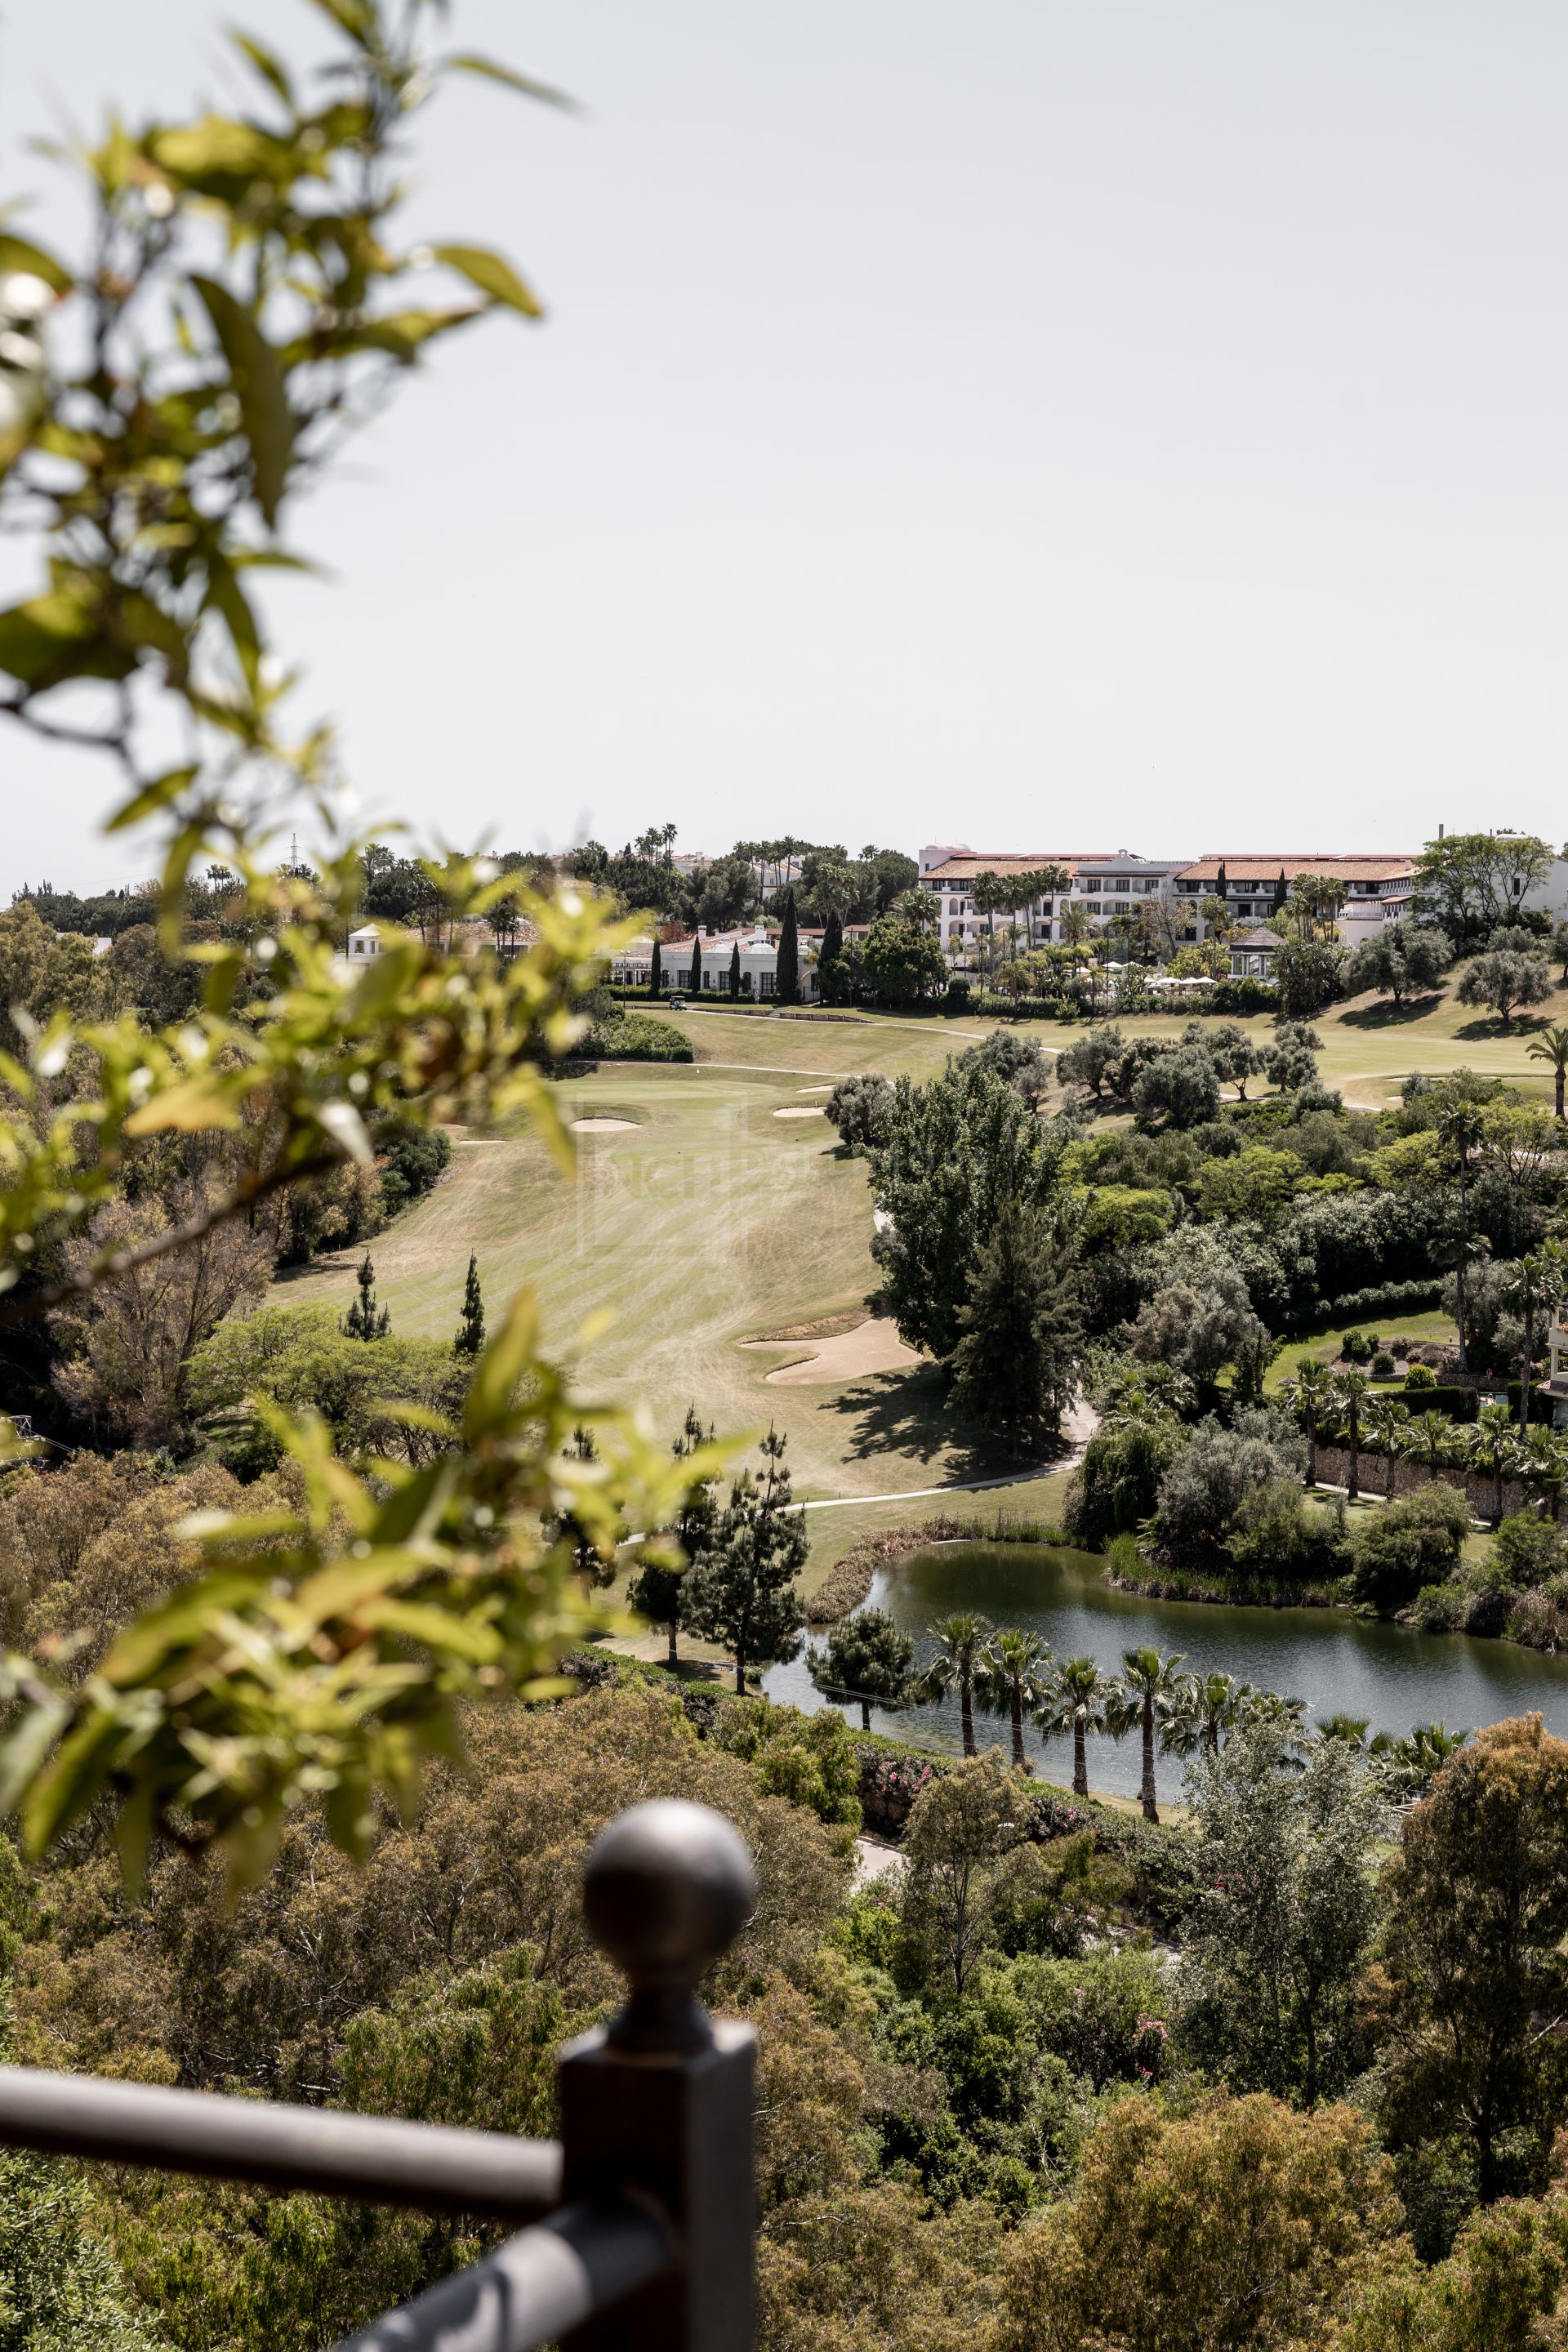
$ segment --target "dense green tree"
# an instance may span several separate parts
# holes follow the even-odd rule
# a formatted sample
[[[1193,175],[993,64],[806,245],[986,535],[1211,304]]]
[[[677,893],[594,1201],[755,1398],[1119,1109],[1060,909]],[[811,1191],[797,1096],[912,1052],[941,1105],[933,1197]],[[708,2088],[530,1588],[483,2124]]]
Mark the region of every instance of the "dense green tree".
[[[1264,1718],[1242,1723],[1221,1748],[1205,1745],[1188,1776],[1188,1794],[1199,1843],[1201,1895],[1184,1929],[1179,2001],[1182,2032],[1205,2071],[1239,2091],[1267,2090],[1310,2106],[1342,2092],[1366,2063],[1356,2005],[1357,1984],[1380,1920],[1373,1857],[1388,1826],[1382,1794],[1354,1748],[1334,1738],[1311,1744],[1300,1768],[1282,1725]]]
[[[1472,959],[1462,973],[1455,994],[1462,1004],[1489,1006],[1498,1013],[1505,1030],[1510,1028],[1513,1012],[1521,1006],[1540,1003],[1552,993],[1551,973],[1542,955],[1490,949]]]
[[[738,1001],[742,992],[742,970],[739,940],[732,944],[728,980],[729,993],[731,1001]]]
[[[277,1438],[258,1421],[250,1401],[261,1396],[296,1415],[309,1409],[321,1414],[339,1452],[349,1457],[385,1454],[415,1464],[430,1460],[444,1442],[430,1431],[402,1423],[384,1408],[390,1399],[454,1420],[459,1417],[472,1362],[442,1342],[390,1337],[367,1344],[345,1335],[330,1309],[263,1307],[247,1317],[229,1317],[190,1358],[186,1371],[189,1407],[225,1459],[243,1472],[273,1466],[279,1457]]]
[[[913,1644],[885,1611],[863,1607],[830,1628],[823,1652],[812,1655],[811,1675],[817,1688],[832,1698],[850,1700],[860,1706],[863,1730],[869,1735],[872,1705],[894,1710],[907,1704],[913,1688]]]
[[[975,1263],[971,1293],[958,1313],[960,1338],[952,1358],[954,1402],[995,1432],[1015,1449],[1026,1447],[1045,1432],[1055,1432],[1073,1392],[1084,1339],[1073,1247],[1058,1222],[1024,1204],[1006,1202]]]
[[[1148,2094],[1121,2098],[1088,2140],[1075,2189],[1011,2236],[1006,2247],[994,2343],[997,2352],[1291,2352],[1321,2342],[1373,2253],[1395,2244],[1402,2220],[1389,2164],[1377,2151],[1365,2120],[1340,2105],[1300,2116],[1261,2094],[1239,2099],[1217,2093],[1172,2116]]]
[[[1201,1045],[1186,1045],[1161,1054],[1142,1069],[1132,1089],[1133,1105],[1142,1118],[1163,1118],[1168,1127],[1174,1129],[1190,1128],[1215,1118],[1220,1105],[1220,1085],[1215,1064]]]
[[[1308,1019],[1343,994],[1345,983],[1345,950],[1335,943],[1305,937],[1287,940],[1275,956],[1275,976],[1282,1013],[1292,1019]]]
[[[873,920],[862,947],[860,967],[865,983],[877,999],[893,1003],[917,1003],[943,991],[951,976],[938,940],[932,936],[927,924],[890,910]]]
[[[1424,1587],[1446,1582],[1458,1565],[1470,1528],[1469,1507],[1463,1495],[1444,1480],[1435,1479],[1361,1522],[1352,1541],[1352,1591],[1356,1601],[1382,1615],[1391,1616],[1408,1605]]]
[[[960,1766],[930,1780],[911,1810],[903,1843],[905,1870],[900,1900],[905,1937],[919,1953],[929,1979],[950,1985],[952,1995],[962,2000],[982,1951],[993,1940],[994,1915],[1024,1835],[1025,1790],[994,1752],[984,1759],[970,1754]]]
[[[1386,1879],[1389,1913],[1382,1959],[1384,2051],[1380,2097],[1394,2146],[1436,2142],[1456,2134],[1471,2153],[1475,2193],[1484,2204],[1509,2191],[1540,2188],[1568,2095],[1568,2045],[1542,2025],[1568,2011],[1568,1745],[1546,1734],[1537,1715],[1486,1728],[1439,1771],[1429,1796],[1410,1815]]]
[[[878,1204],[889,1221],[875,1244],[888,1300],[905,1341],[945,1360],[952,1356],[963,1332],[959,1315],[972,1294],[975,1268],[1005,1206],[1045,1208],[1054,1194],[1064,1139],[1040,1120],[1011,1085],[988,1067],[952,1062],[938,1078],[918,1087],[906,1077],[896,1080],[883,1139],[869,1152]]]
[[[886,1139],[888,1124],[895,1098],[892,1082],[879,1072],[842,1077],[832,1089],[826,1107],[826,1118],[837,1132],[841,1142],[851,1152],[864,1153]]]
[[[1096,1101],[1102,1099],[1108,1076],[1118,1066],[1125,1051],[1127,1042],[1121,1027],[1108,1023],[1090,1025],[1058,1056],[1058,1074],[1064,1084],[1087,1087]]]
[[[656,935],[652,946],[648,988],[649,996],[656,999],[661,995],[663,987],[662,950],[660,941]]]
[[[1374,990],[1402,1003],[1406,995],[1436,989],[1454,961],[1453,943],[1438,926],[1401,920],[1386,923],[1352,952],[1346,970],[1346,986],[1353,993]]]
[[[1541,838],[1519,833],[1450,834],[1426,845],[1415,868],[1415,904],[1417,914],[1436,921],[1463,951],[1488,936],[1500,925],[1517,923],[1526,898],[1549,877],[1555,852]]]
[[[795,1656],[805,1613],[795,1580],[807,1559],[809,1545],[801,1514],[793,1505],[790,1475],[784,1462],[787,1439],[771,1428],[762,1442],[764,1467],[760,1480],[747,1473],[735,1484],[705,1555],[689,1575],[685,1601],[688,1624],[704,1637],[721,1644],[733,1658],[736,1691],[744,1693],[746,1668]]]

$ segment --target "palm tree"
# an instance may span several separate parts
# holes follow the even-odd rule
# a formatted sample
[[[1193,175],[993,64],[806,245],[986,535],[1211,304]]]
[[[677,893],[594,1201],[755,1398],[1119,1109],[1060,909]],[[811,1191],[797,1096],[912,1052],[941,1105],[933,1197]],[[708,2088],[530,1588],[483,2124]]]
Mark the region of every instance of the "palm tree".
[[[1135,1722],[1142,1727],[1142,1765],[1140,1794],[1144,1819],[1158,1822],[1154,1767],[1156,1717],[1167,1717],[1177,1710],[1182,1680],[1179,1670],[1184,1661],[1180,1654],[1165,1657],[1150,1646],[1123,1653],[1120,1687],[1121,1709],[1113,1709],[1110,1728],[1117,1731],[1116,1715],[1121,1714],[1121,1729],[1131,1729]]]
[[[1559,1432],[1538,1425],[1526,1430],[1521,1444],[1519,1465],[1526,1477],[1542,1487],[1544,1503],[1550,1504],[1550,1516],[1554,1524],[1560,1519],[1564,1476],[1568,1470],[1568,1447]]]
[[[1556,1118],[1560,1124],[1565,1121],[1565,1087],[1568,1083],[1568,1024],[1559,1024],[1549,1028],[1530,1041],[1526,1047],[1527,1055],[1551,1064],[1553,1071]]]
[[[1347,1497],[1353,1501],[1359,1497],[1359,1470],[1362,1401],[1369,1386],[1367,1376],[1353,1369],[1335,1377],[1334,1394],[1344,1402],[1347,1419]]]
[[[990,1622],[978,1612],[958,1612],[936,1622],[929,1630],[942,1646],[917,1685],[917,1697],[927,1702],[939,1699],[956,1685],[960,1698],[963,1751],[966,1758],[977,1754],[973,1732],[973,1701],[975,1676],[990,1630]]]
[[[1481,1407],[1468,1439],[1468,1452],[1479,1466],[1491,1475],[1494,1484],[1494,1525],[1502,1517],[1502,1485],[1505,1469],[1510,1465],[1515,1450],[1511,1412],[1506,1403],[1490,1402]]]
[[[1548,1238],[1534,1252],[1527,1253],[1520,1261],[1508,1286],[1508,1295],[1521,1306],[1523,1332],[1521,1377],[1520,1428],[1522,1433],[1528,1431],[1536,1300],[1549,1298],[1555,1304],[1562,1295],[1566,1260],[1561,1242]]]
[[[1052,1655],[1049,1647],[1037,1633],[1010,1627],[997,1633],[978,1660],[974,1674],[975,1696],[985,1712],[1010,1716],[1012,1737],[1012,1759],[1015,1769],[1025,1770],[1024,1720],[1040,1703],[1044,1691],[1043,1673]]]
[[[1306,1482],[1310,1487],[1317,1484],[1317,1450],[1319,1428],[1326,1407],[1333,1396],[1333,1382],[1326,1366],[1320,1360],[1308,1356],[1299,1363],[1295,1378],[1287,1387],[1286,1393],[1299,1413],[1310,1449]]]
[[[1476,1103],[1461,1099],[1450,1105],[1438,1120],[1438,1134],[1457,1153],[1461,1231],[1455,1257],[1458,1336],[1458,1370],[1467,1370],[1465,1298],[1465,1272],[1470,1259],[1468,1202],[1469,1155],[1484,1140],[1485,1128],[1481,1110]]]
[[[990,869],[974,876],[969,884],[969,894],[976,909],[987,918],[987,967],[994,971],[995,950],[994,917],[996,912],[1007,908],[1011,886],[1006,878]]]
[[[1322,1741],[1339,1741],[1358,1752],[1365,1750],[1370,1718],[1359,1718],[1343,1712],[1337,1712],[1319,1720],[1316,1727]]]
[[[1088,1797],[1086,1734],[1107,1729],[1107,1708],[1115,1688],[1090,1657],[1081,1656],[1058,1663],[1048,1677],[1033,1719],[1046,1738],[1071,1730],[1074,1743],[1074,1794]]]
[[[1385,1499],[1392,1499],[1396,1457],[1403,1449],[1403,1441],[1411,1419],[1409,1409],[1397,1398],[1382,1395],[1373,1397],[1363,1409],[1363,1418],[1368,1438],[1376,1449],[1385,1453],[1387,1465],[1384,1490]]]
[[[1406,1450],[1425,1460],[1428,1471],[1435,1474],[1438,1466],[1451,1460],[1455,1452],[1456,1426],[1447,1414],[1434,1408],[1412,1418],[1405,1434]]]
[[[1442,1720],[1415,1727],[1407,1738],[1387,1743],[1383,1752],[1384,1786],[1396,1801],[1418,1801],[1429,1792],[1434,1779],[1473,1736],[1468,1728],[1451,1734]]]
[[[1250,1685],[1215,1669],[1203,1675],[1191,1675],[1182,1677],[1182,1689],[1165,1727],[1164,1745],[1173,1752],[1186,1754],[1196,1748],[1217,1755],[1222,1734],[1228,1735],[1242,1718],[1255,1695]]]

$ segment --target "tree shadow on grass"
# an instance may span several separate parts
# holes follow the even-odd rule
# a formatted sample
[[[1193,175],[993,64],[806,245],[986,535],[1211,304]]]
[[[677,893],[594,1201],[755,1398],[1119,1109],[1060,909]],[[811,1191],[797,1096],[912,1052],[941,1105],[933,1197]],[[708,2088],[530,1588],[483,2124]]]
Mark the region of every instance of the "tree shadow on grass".
[[[957,1412],[939,1366],[923,1363],[918,1370],[900,1374],[879,1374],[856,1382],[825,1402],[823,1410],[838,1412],[853,1424],[846,1451],[848,1459],[864,1460],[880,1455],[898,1456],[929,1466],[943,1456],[942,1471],[952,1483],[1029,1472],[1049,1451],[1037,1449],[1023,1459],[1005,1448],[994,1435]],[[1064,1439],[1060,1450],[1065,1459],[1071,1447]]]
[[[1551,1016],[1516,1013],[1506,1024],[1500,1016],[1494,1015],[1477,1019],[1458,1026],[1455,1033],[1456,1038],[1469,1041],[1508,1041],[1539,1032],[1551,1025]]]
[[[1403,1001],[1383,1000],[1344,1013],[1341,1017],[1341,1025],[1357,1030],[1377,1030],[1424,1019],[1432,1013],[1442,1000],[1443,992],[1439,990],[1405,997]]]

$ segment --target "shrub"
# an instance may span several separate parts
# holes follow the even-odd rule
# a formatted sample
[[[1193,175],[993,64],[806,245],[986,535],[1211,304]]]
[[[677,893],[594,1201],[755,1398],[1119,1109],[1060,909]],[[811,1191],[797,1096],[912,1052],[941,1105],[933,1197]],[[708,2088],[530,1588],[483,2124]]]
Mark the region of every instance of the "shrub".
[[[1225,1547],[1238,1568],[1249,1570],[1290,1570],[1301,1569],[1317,1552],[1315,1518],[1310,1513],[1300,1488],[1292,1480],[1273,1476],[1244,1495],[1236,1510],[1232,1528]]]
[[[410,1128],[396,1131],[377,1155],[384,1215],[390,1220],[430,1191],[450,1161],[452,1149],[448,1135],[442,1129],[425,1130]]]
[[[1368,1343],[1364,1337],[1356,1331],[1348,1331],[1343,1335],[1341,1352],[1344,1360],[1352,1363],[1359,1363],[1366,1359],[1370,1351]]]
[[[1445,1481],[1434,1481],[1408,1496],[1388,1505],[1359,1529],[1352,1542],[1352,1591],[1357,1602],[1385,1617],[1410,1604],[1426,1586],[1446,1583],[1458,1567],[1471,1518],[1467,1501]]]
[[[1436,1376],[1429,1364],[1419,1360],[1408,1361],[1405,1378],[1406,1391],[1431,1391],[1436,1387]]]
[[[879,1073],[847,1076],[833,1088],[826,1105],[826,1118],[837,1130],[841,1143],[853,1153],[861,1154],[885,1140],[888,1119],[894,1097],[891,1083]]]
[[[1523,1590],[1540,1586],[1568,1566],[1568,1547],[1562,1528],[1531,1511],[1522,1511],[1502,1518],[1496,1531],[1495,1556],[1510,1586]]]
[[[1182,1433],[1173,1422],[1134,1420],[1114,1429],[1099,1431],[1088,1443],[1080,1467],[1070,1477],[1064,1503],[1064,1528],[1071,1541],[1087,1549],[1098,1549],[1120,1533],[1133,1529],[1153,1511],[1161,1480],[1183,1443]]]
[[[1373,1377],[1385,1379],[1394,1377],[1395,1370],[1395,1362],[1393,1355],[1386,1348],[1375,1351],[1371,1358],[1371,1370]]]
[[[1300,1472],[1299,1442],[1287,1436],[1274,1415],[1258,1412],[1239,1414],[1235,1427],[1227,1430],[1212,1415],[1201,1423],[1160,1484],[1155,1520],[1162,1541],[1178,1555],[1205,1554],[1224,1546],[1232,1532],[1245,1498],[1256,1489]]]

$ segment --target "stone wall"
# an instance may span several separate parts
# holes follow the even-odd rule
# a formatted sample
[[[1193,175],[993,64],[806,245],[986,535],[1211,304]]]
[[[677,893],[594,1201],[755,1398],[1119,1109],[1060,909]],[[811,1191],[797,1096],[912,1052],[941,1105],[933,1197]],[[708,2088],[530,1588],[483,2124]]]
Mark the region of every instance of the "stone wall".
[[[1489,1521],[1495,1509],[1494,1480],[1488,1474],[1458,1466],[1443,1466],[1433,1473],[1426,1465],[1403,1456],[1394,1459],[1393,1492],[1397,1496],[1414,1493],[1436,1478],[1464,1493],[1474,1514]],[[1359,1461],[1359,1486],[1363,1496],[1381,1496],[1385,1493],[1389,1466],[1386,1457],[1362,1447]],[[1321,1444],[1317,1448],[1318,1479],[1330,1486],[1345,1486],[1348,1475],[1348,1452],[1342,1447]],[[1526,1507],[1539,1500],[1540,1489],[1533,1484],[1506,1475],[1503,1481],[1503,1507],[1505,1516]]]

